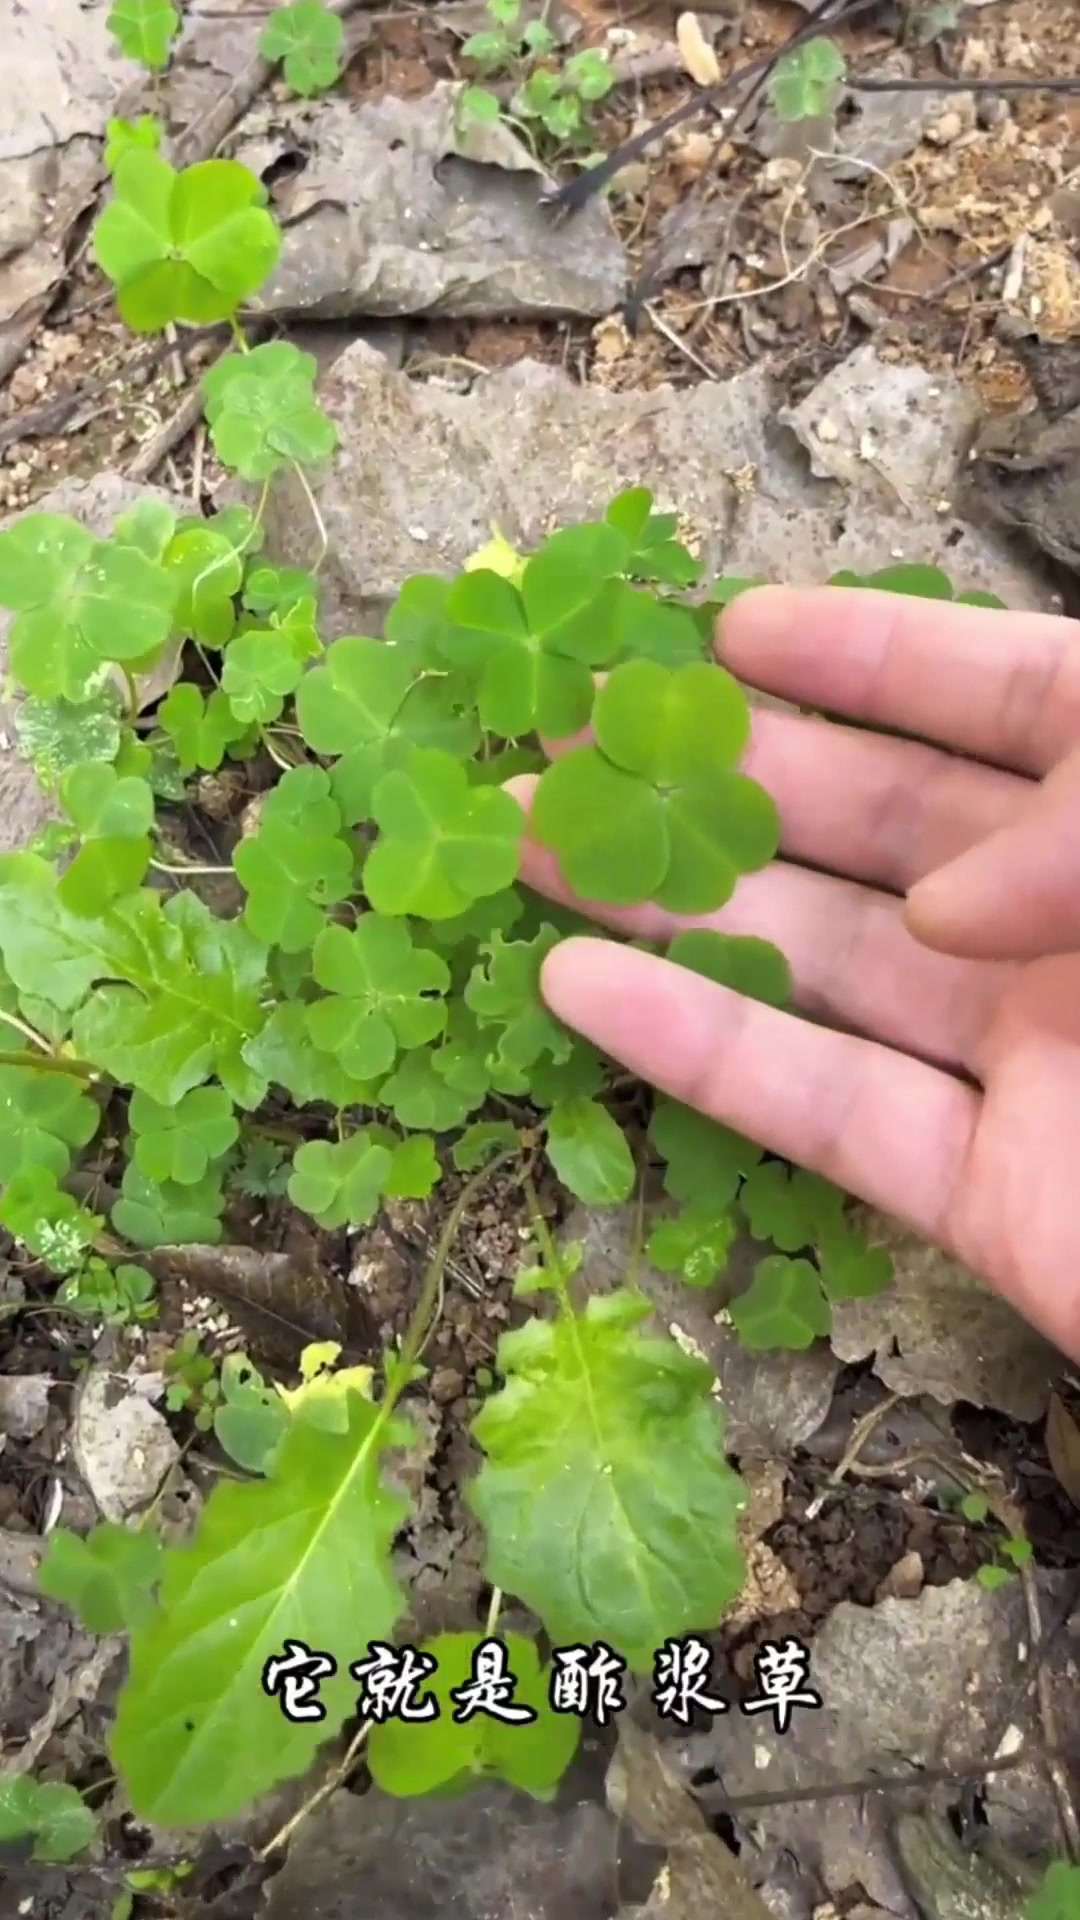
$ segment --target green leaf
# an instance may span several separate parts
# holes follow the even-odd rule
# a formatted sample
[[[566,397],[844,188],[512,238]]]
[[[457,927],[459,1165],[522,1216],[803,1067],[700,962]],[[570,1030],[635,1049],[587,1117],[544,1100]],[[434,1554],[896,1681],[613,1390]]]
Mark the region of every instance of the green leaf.
[[[23,690],[45,701],[59,697],[78,704],[102,691],[109,663],[140,660],[156,653],[170,636],[176,591],[171,580],[135,547],[96,540],[67,515],[31,514],[0,535],[0,604],[17,613],[9,637],[11,671]]]
[[[303,674],[305,662],[297,656],[295,644],[288,633],[278,630],[247,630],[232,640],[225,655],[221,685],[234,715],[241,723],[270,723],[281,716],[287,696],[295,690]]]
[[[1027,1901],[1024,1908],[1024,1920],[1077,1920],[1080,1915],[1080,1867],[1058,1859],[1047,1866],[1040,1888]]]
[[[168,543],[161,562],[176,587],[175,622],[179,632],[192,635],[204,648],[221,649],[232,636],[236,623],[235,595],[239,592],[243,574],[243,557],[231,540],[217,527],[200,522],[182,526]]]
[[[308,1141],[296,1149],[287,1193],[295,1206],[312,1215],[323,1228],[331,1230],[344,1226],[355,1227],[368,1224],[377,1212],[393,1167],[393,1152],[366,1131],[359,1130],[343,1141]]]
[[[42,1862],[64,1863],[74,1858],[88,1847],[98,1832],[98,1819],[74,1787],[59,1781],[35,1781],[27,1775],[8,1775],[0,1784],[0,1845],[31,1835],[36,1838],[32,1858]]]
[[[667,957],[672,961],[722,985],[753,999],[781,1008],[791,1003],[794,991],[791,971],[783,954],[770,942],[751,936],[732,936],[704,929],[679,933],[670,944]]]
[[[202,1181],[211,1162],[223,1156],[239,1139],[239,1127],[229,1095],[219,1087],[203,1086],[192,1089],[174,1106],[164,1106],[140,1092],[134,1092],[129,1106],[128,1121],[134,1135],[133,1153],[136,1166],[153,1182],[192,1186]]]
[[[230,1354],[223,1359],[220,1376],[222,1402],[215,1410],[213,1424],[215,1436],[232,1460],[249,1472],[264,1474],[283,1438],[290,1419],[289,1410],[282,1396],[266,1385],[244,1355]]]
[[[520,804],[503,790],[470,788],[464,769],[451,757],[435,750],[412,748],[405,766],[382,776],[372,795],[372,812],[382,834],[365,863],[363,881],[368,900],[377,912],[390,915],[411,914],[434,920],[454,917],[480,898],[508,887],[517,875],[525,822]]]
[[[781,55],[774,67],[770,82],[770,93],[775,112],[782,121],[789,122],[829,115],[835,106],[846,70],[844,57],[834,42],[827,38],[814,38]]]
[[[845,1225],[819,1228],[819,1263],[823,1288],[830,1302],[870,1297],[884,1290],[890,1283],[894,1274],[893,1261],[886,1248],[869,1246]]]
[[[27,1051],[27,1066],[0,1066],[0,1183],[9,1181],[23,1166],[40,1166],[60,1181],[69,1169],[72,1150],[86,1146],[98,1130],[100,1109],[71,1075],[37,1069],[31,1063],[35,1056]],[[5,1035],[5,1046],[18,1051],[26,1045],[20,1034]]]
[[[118,117],[107,121],[104,161],[107,171],[113,172],[119,157],[132,150],[146,150],[157,151],[162,143],[164,132],[162,125],[153,115],[145,114],[134,121]]]
[[[647,1244],[647,1258],[662,1272],[677,1273],[688,1285],[706,1288],[726,1269],[735,1233],[735,1222],[731,1210],[699,1206],[686,1208],[676,1216],[661,1220],[653,1229]]]
[[[485,1090],[478,1092],[452,1085],[438,1073],[431,1050],[422,1048],[404,1054],[380,1090],[380,1102],[391,1109],[400,1125],[409,1130],[420,1129],[444,1132],[462,1124],[483,1100]]]
[[[138,1817],[160,1826],[201,1826],[229,1819],[280,1781],[301,1776],[354,1708],[357,1688],[345,1665],[350,1649],[390,1637],[404,1601],[389,1561],[391,1544],[407,1514],[406,1502],[381,1484],[382,1450],[414,1440],[410,1427],[390,1419],[358,1393],[345,1394],[346,1428],[338,1433],[304,1420],[291,1421],[265,1480],[216,1486],[205,1507],[194,1544],[166,1553],[157,1622],[132,1636],[128,1682],[120,1698],[110,1749]],[[290,1721],[262,1684],[267,1662],[283,1656],[289,1640],[332,1655],[341,1669],[321,1684],[322,1720]]]
[[[91,699],[77,704],[64,699],[25,699],[15,711],[15,728],[20,751],[33,767],[45,792],[54,792],[62,775],[78,764],[113,761],[119,750],[121,738],[120,700],[116,688],[110,683]]]
[[[514,1149],[519,1143],[518,1131],[509,1121],[496,1122],[479,1122],[467,1128],[452,1149],[452,1158],[459,1171],[468,1172],[475,1170],[499,1153]]]
[[[496,1050],[501,1058],[524,1070],[531,1069],[545,1052],[556,1062],[569,1058],[573,1044],[572,1036],[554,1019],[540,995],[540,974],[543,962],[562,938],[556,929],[546,924],[531,941],[508,942],[497,933],[480,949],[485,958],[475,966],[463,994],[466,1006],[475,1013],[485,1031],[495,1029],[498,1035]]]
[[[169,0],[115,0],[106,19],[106,26],[116,39],[125,55],[153,72],[163,71],[168,64],[173,43],[180,29],[181,17],[178,8]]]
[[[616,1205],[628,1199],[634,1188],[635,1168],[631,1150],[623,1132],[607,1109],[594,1100],[579,1097],[565,1100],[552,1109],[547,1126],[546,1149],[549,1160],[561,1181],[583,1203],[596,1206]]]
[[[650,1124],[650,1141],[667,1163],[664,1176],[665,1191],[675,1199],[701,1210],[725,1208],[735,1197],[742,1177],[759,1164],[763,1150],[742,1136],[686,1106],[667,1099],[659,1099]]]
[[[774,1163],[755,1165],[748,1173],[739,1199],[756,1238],[771,1241],[786,1252],[795,1252],[812,1245],[824,1234],[843,1235],[844,1194],[840,1190],[820,1177]]]
[[[240,842],[233,855],[234,870],[248,897],[244,920],[259,940],[291,954],[308,949],[325,925],[327,908],[349,897],[354,885],[354,853],[340,833],[340,814],[330,795],[330,777],[321,769],[308,766],[293,769],[283,777],[264,804],[258,831]]]
[[[297,721],[305,741],[317,754],[347,754],[348,810],[351,820],[368,818],[372,788],[379,775],[404,757],[398,729],[399,716],[416,674],[409,657],[383,642],[348,635],[331,645],[322,664],[305,674],[296,697]]]
[[[565,880],[580,899],[619,905],[637,904],[653,897],[662,884],[670,862],[670,841],[663,804],[649,784],[612,766],[596,748],[586,747],[564,753],[543,772],[533,793],[529,828],[536,839],[556,853]]]
[[[120,778],[112,766],[96,763],[85,763],[74,767],[65,774],[60,785],[61,802],[83,838],[138,839],[146,837],[153,828],[155,810],[153,793],[145,780],[132,777]]]
[[[804,1350],[813,1345],[815,1339],[829,1334],[832,1316],[817,1271],[808,1261],[777,1254],[759,1261],[749,1288],[729,1305],[730,1317],[743,1344],[753,1351]]]
[[[463,122],[471,122],[481,125],[494,125],[498,123],[502,110],[500,99],[488,89],[476,86],[469,86],[464,89],[459,98],[459,112]],[[482,39],[486,36],[478,35],[472,39]],[[467,50],[467,44],[461,48],[464,54]]]
[[[450,987],[450,972],[445,962],[432,952],[415,947],[409,930],[402,922],[367,913],[352,932],[337,926],[326,928],[316,939],[313,954],[314,979],[333,997],[312,1003],[304,1015],[313,1042],[321,1051],[336,1054],[347,1072],[366,1079],[390,1071],[401,1048],[413,1048],[435,1038],[447,1024],[444,1000],[427,996],[445,994]]]
[[[137,1247],[151,1249],[161,1246],[192,1244],[215,1245],[223,1238],[220,1217],[223,1207],[220,1169],[210,1168],[198,1182],[183,1185],[170,1182],[154,1182],[131,1160],[124,1171],[120,1197],[113,1206],[111,1218],[116,1231]]]
[[[81,1268],[88,1248],[94,1244],[102,1222],[59,1188],[55,1174],[41,1164],[25,1163],[7,1181],[0,1199],[0,1222],[55,1274],[65,1276]]]
[[[138,840],[127,838],[93,839],[83,845],[59,880],[57,892],[62,905],[76,917],[93,919],[112,901],[131,895],[142,883],[148,870],[152,849],[149,836]]]
[[[259,1078],[284,1088],[299,1106],[323,1100],[338,1109],[374,1103],[379,1084],[361,1082],[348,1075],[335,1057],[319,1053],[309,1036],[304,1005],[294,1002],[277,1005],[262,1030],[245,1048],[244,1059]]]
[[[438,1717],[423,1721],[391,1719],[374,1725],[365,1752],[375,1785],[395,1796],[413,1796],[431,1793],[454,1782],[496,1777],[540,1799],[548,1799],[573,1758],[581,1737],[581,1720],[553,1711],[549,1703],[550,1672],[542,1667],[534,1642],[512,1632],[502,1638],[508,1672],[515,1682],[510,1705],[532,1709],[534,1720],[509,1724],[480,1712],[456,1721],[455,1691],[471,1682],[476,1649],[487,1644],[478,1634],[445,1632],[424,1643],[419,1651],[437,1664],[421,1693],[437,1702]]]
[[[556,649],[557,631],[533,631],[522,595],[506,578],[485,568],[462,573],[453,583],[447,601],[447,614],[451,624],[441,644],[450,663],[468,673],[475,683],[477,707],[482,727],[502,738],[516,739],[535,731],[557,739],[578,732],[587,723],[593,700],[593,679],[582,659],[565,656]],[[572,610],[562,602],[549,616],[554,624],[561,609],[569,621]],[[601,640],[597,649],[604,658],[611,655]],[[604,621],[591,630],[597,635],[604,633]]]
[[[555,1646],[600,1639],[618,1648],[634,1672],[651,1672],[656,1648],[666,1637],[714,1626],[741,1588],[745,1566],[735,1538],[735,1519],[743,1498],[742,1484],[724,1460],[722,1415],[712,1396],[713,1371],[668,1340],[645,1338],[638,1325],[651,1312],[648,1301],[623,1291],[590,1299],[582,1316],[563,1312],[555,1322],[535,1319],[499,1340],[498,1367],[508,1384],[486,1401],[471,1429],[487,1460],[466,1495],[488,1538],[487,1577],[536,1612]]]
[[[53,1532],[37,1579],[42,1592],[70,1606],[86,1627],[97,1634],[113,1634],[146,1624],[156,1610],[152,1591],[160,1572],[163,1548],[155,1532],[104,1521],[83,1538],[63,1527]]]
[[[328,459],[338,445],[338,429],[317,404],[313,390],[318,367],[315,357],[284,341],[273,341],[217,361],[204,376],[205,409],[214,445],[222,463],[250,481],[264,481],[290,463],[315,464]]]
[[[181,682],[172,688],[158,711],[158,722],[174,745],[181,770],[188,773],[197,770],[216,771],[222,764],[227,748],[243,739],[247,730],[246,724],[235,716],[227,694],[216,688],[207,698],[191,682]]]
[[[157,332],[173,321],[201,324],[225,320],[263,285],[277,265],[281,247],[280,231],[265,205],[266,192],[261,182],[236,160],[207,160],[177,173],[158,153],[133,151],[117,158],[113,197],[96,223],[92,242],[97,263],[116,287],[121,315],[134,332]]]
[[[606,97],[615,84],[615,77],[611,65],[604,52],[598,48],[587,48],[569,58],[565,63],[564,72],[566,81],[583,100],[592,103]]]
[[[342,72],[345,40],[343,21],[319,0],[295,0],[271,14],[260,36],[259,51],[262,58],[271,62],[282,61],[285,80],[293,91],[302,96],[312,96],[332,86]]]

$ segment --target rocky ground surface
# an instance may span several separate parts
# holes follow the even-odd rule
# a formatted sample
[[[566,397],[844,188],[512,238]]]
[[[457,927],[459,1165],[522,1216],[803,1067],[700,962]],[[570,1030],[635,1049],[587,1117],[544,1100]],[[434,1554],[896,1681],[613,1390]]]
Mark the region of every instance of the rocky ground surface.
[[[315,352],[343,445],[314,500],[275,489],[268,519],[275,552],[305,565],[323,528],[325,632],[372,632],[409,574],[456,569],[498,527],[522,545],[643,482],[712,570],[805,582],[916,556],[1019,607],[1070,607],[1080,528],[1080,442],[1040,458],[1040,423],[1026,420],[1024,495],[970,449],[981,428],[1038,397],[1061,420],[1080,402],[1080,94],[983,86],[995,73],[1035,82],[1077,71],[1078,0],[884,4],[838,37],[858,75],[926,81],[926,91],[847,91],[834,124],[787,128],[761,103],[736,123],[707,104],[622,170],[612,195],[559,222],[545,208],[546,171],[505,125],[461,138],[452,110],[463,38],[483,22],[472,0],[347,9],[348,71],[326,98],[298,102],[253,59],[260,17],[242,0],[188,1],[180,60],[163,88],[179,157],[236,156],[265,179],[288,242],[255,324]],[[1074,1825],[1075,1764],[1041,1759],[1080,1713],[1074,1570],[1080,1560],[1080,1387],[1055,1354],[969,1275],[880,1220],[898,1268],[889,1293],[837,1309],[832,1337],[802,1354],[748,1356],[704,1295],[643,1272],[659,1321],[715,1365],[733,1453],[750,1486],[748,1591],[714,1640],[719,1659],[745,1682],[762,1640],[803,1638],[824,1705],[777,1736],[737,1713],[686,1732],[638,1713],[618,1732],[591,1739],[551,1805],[494,1785],[459,1801],[393,1801],[355,1774],[272,1845],[314,1789],[308,1780],[186,1852],[198,1865],[180,1895],[143,1899],[145,1912],[380,1920],[804,1919],[920,1913],[892,1841],[910,1777],[1024,1849],[1060,1853]],[[0,1287],[0,1680],[4,1768],[75,1780],[106,1816],[99,1866],[52,1870],[0,1854],[0,1912],[76,1918],[114,1913],[125,1865],[184,1853],[184,1837],[147,1832],[114,1803],[102,1736],[119,1671],[116,1645],[85,1633],[35,1591],[36,1556],[49,1529],[132,1515],[163,1490],[170,1524],[188,1526],[213,1472],[206,1439],[160,1402],[161,1358],[192,1327],[213,1354],[243,1344],[266,1369],[293,1367],[303,1341],[330,1338],[367,1357],[405,1324],[439,1219],[405,1206],[353,1241],[317,1234],[279,1200],[237,1222],[232,1245],[157,1254],[161,1322],[123,1335],[18,1310],[32,1281],[9,1247]],[[148,489],[208,511],[231,496],[200,421],[198,377],[228,344],[218,330],[148,344],[125,330],[87,249],[108,118],[148,105],[138,72],[111,52],[103,4],[37,0],[7,21],[0,102],[0,514],[54,505],[101,531]],[[474,1623],[486,1600],[474,1527],[459,1498],[478,1372],[491,1366],[526,1233],[519,1192],[493,1190],[453,1253],[420,1418],[417,1519],[403,1543],[419,1626]],[[584,0],[548,13],[566,47],[607,47],[621,78],[595,125],[604,152],[695,97],[669,6]],[[777,44],[801,20],[800,2],[750,0],[732,32],[731,9],[698,20],[724,71]],[[0,850],[24,847],[50,812],[0,713]],[[1034,1544],[1034,1561],[1001,1586],[979,1584],[1001,1530],[958,1513],[963,1491],[986,1490]],[[590,1285],[601,1290],[624,1272],[632,1222],[610,1213],[562,1222],[586,1247]]]

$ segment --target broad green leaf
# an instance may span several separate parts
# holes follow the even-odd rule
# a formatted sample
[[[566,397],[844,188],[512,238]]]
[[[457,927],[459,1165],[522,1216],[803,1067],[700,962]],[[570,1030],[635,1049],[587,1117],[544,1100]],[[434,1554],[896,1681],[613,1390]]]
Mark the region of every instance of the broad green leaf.
[[[651,1310],[648,1301],[623,1291],[589,1300],[584,1315],[534,1321],[500,1338],[497,1363],[508,1384],[486,1401],[471,1430],[487,1459],[466,1497],[488,1535],[487,1577],[536,1613],[554,1645],[603,1640],[620,1651],[634,1672],[651,1672],[657,1647],[669,1636],[713,1627],[741,1589],[745,1564],[735,1538],[735,1520],[744,1497],[741,1483],[723,1458],[723,1417],[712,1395],[713,1371],[668,1340],[646,1338],[638,1329]]]
[[[414,1439],[407,1424],[389,1420],[361,1394],[348,1394],[346,1431],[333,1433],[301,1419],[290,1423],[266,1480],[216,1486],[206,1504],[193,1545],[166,1553],[157,1622],[132,1636],[128,1682],[120,1698],[110,1748],[138,1817],[163,1827],[202,1826],[229,1819],[282,1780],[301,1776],[354,1708],[357,1687],[347,1671],[351,1650],[390,1638],[405,1601],[391,1568],[390,1547],[407,1514],[406,1502],[381,1483],[382,1451]],[[320,1720],[290,1721],[263,1683],[268,1661],[283,1658],[290,1640],[329,1654],[339,1669],[318,1688],[325,1715]]]
[[[763,1150],[742,1136],[682,1104],[662,1097],[657,1102],[650,1125],[650,1141],[665,1161],[664,1186],[670,1196],[699,1210],[724,1210],[736,1196],[741,1178],[758,1165]]]
[[[343,1226],[356,1227],[368,1224],[375,1216],[393,1167],[393,1152],[361,1129],[340,1142],[309,1141],[297,1148],[293,1158],[293,1171],[287,1191],[294,1205],[312,1216],[328,1231]]]
[[[120,778],[112,766],[91,762],[75,766],[64,775],[59,787],[62,804],[84,839],[138,839],[146,837],[152,831],[155,811],[153,794],[147,782],[133,777]]]
[[[181,682],[172,688],[158,711],[158,722],[174,745],[181,771],[191,772],[197,769],[215,771],[221,766],[228,748],[244,738],[248,727],[234,715],[228,696],[218,688],[207,697],[190,682]]]
[[[324,91],[334,84],[343,70],[344,28],[341,18],[320,0],[295,0],[270,14],[259,39],[260,56],[269,62],[281,61],[285,78],[291,90],[302,96],[310,96]]]
[[[378,640],[347,636],[332,643],[322,663],[306,673],[296,696],[297,721],[306,743],[318,754],[333,755],[365,749],[370,756],[370,778],[381,770],[383,748],[392,735],[395,719],[415,678],[415,667],[406,655]]]
[[[438,1718],[422,1721],[389,1720],[374,1725],[365,1751],[375,1784],[388,1794],[407,1797],[432,1793],[453,1782],[472,1783],[485,1777],[500,1779],[541,1799],[549,1799],[575,1754],[581,1735],[581,1720],[553,1710],[549,1703],[550,1672],[542,1667],[535,1643],[514,1632],[501,1637],[507,1656],[507,1669],[515,1681],[511,1705],[531,1709],[535,1719],[510,1725],[481,1712],[457,1721],[455,1692],[472,1679],[474,1651],[484,1643],[478,1634],[441,1633],[419,1649],[437,1664],[420,1691],[438,1703]]]
[[[127,838],[91,839],[84,844],[59,879],[57,891],[59,901],[67,911],[80,918],[94,919],[112,902],[135,893],[147,876],[153,845],[148,835],[140,839]]]
[[[612,524],[600,522],[564,528],[549,537],[527,564],[521,582],[521,598],[529,631],[547,650],[598,668],[613,658],[619,644],[618,613],[624,590],[615,578],[623,572],[631,554],[630,541]]]
[[[168,65],[173,43],[181,27],[181,16],[173,0],[115,0],[105,21],[107,28],[115,37],[125,55],[153,72],[160,72]]]
[[[254,1073],[266,1081],[283,1087],[298,1106],[323,1101],[338,1109],[374,1104],[379,1091],[378,1082],[361,1082],[348,1074],[336,1057],[318,1052],[307,1029],[305,1006],[296,1001],[278,1004],[259,1034],[245,1047],[244,1058]]]
[[[431,1135],[413,1133],[408,1139],[396,1143],[392,1148],[393,1162],[384,1191],[386,1199],[428,1199],[443,1175]]]
[[[314,979],[333,997],[312,1003],[306,1010],[307,1028],[316,1047],[339,1058],[346,1071],[362,1079],[384,1074],[394,1065],[399,1049],[420,1046],[436,1037],[446,1025],[446,1006],[440,997],[450,988],[450,971],[439,955],[415,946],[409,929],[400,921],[366,913],[352,932],[337,926],[326,928],[317,938],[313,952]]]
[[[593,730],[598,746],[613,764],[660,787],[684,786],[699,777],[708,780],[716,768],[736,766],[750,741],[749,705],[737,682],[721,667],[702,661],[673,670],[646,659],[634,659],[615,668],[598,693],[593,712]]]
[[[746,996],[776,1007],[784,1007],[792,1001],[794,989],[791,971],[783,954],[772,943],[753,936],[733,936],[706,929],[693,929],[677,935],[668,948],[668,959]]]
[[[283,1397],[266,1385],[244,1355],[232,1354],[223,1359],[220,1376],[222,1401],[215,1410],[213,1424],[215,1436],[230,1458],[249,1472],[263,1474],[280,1444],[290,1420],[290,1412]]]
[[[670,847],[668,870],[656,893],[657,902],[672,914],[689,915],[709,913],[728,902],[742,874],[758,871],[774,858],[780,842],[780,823],[775,803],[764,789],[748,777],[721,767],[664,793],[663,804]]]
[[[183,1244],[216,1244],[222,1239],[221,1214],[224,1206],[219,1168],[210,1168],[199,1181],[188,1185],[150,1180],[133,1159],[124,1170],[120,1197],[113,1206],[111,1218],[116,1231],[136,1246],[144,1249]]]
[[[141,1092],[134,1092],[129,1107],[128,1120],[134,1136],[133,1155],[136,1166],[151,1180],[158,1183],[173,1182],[187,1187],[202,1181],[211,1162],[220,1159],[237,1141],[240,1131],[231,1100],[221,1087],[203,1086],[192,1089],[174,1106],[162,1105]]]
[[[755,1238],[771,1241],[785,1252],[792,1253],[816,1244],[821,1235],[843,1236],[844,1195],[840,1190],[820,1177],[772,1162],[753,1166],[748,1173],[739,1199]]]
[[[207,160],[177,172],[156,152],[132,151],[118,157],[113,177],[115,193],[94,228],[93,245],[97,263],[116,287],[121,315],[136,332],[158,332],[172,320],[198,324],[227,319],[242,302],[257,292],[276,267],[281,247],[281,233],[265,205],[266,191],[261,182],[236,160]]]
[[[832,1316],[817,1271],[808,1261],[778,1254],[759,1261],[749,1288],[729,1305],[730,1318],[743,1344],[753,1351],[804,1350],[813,1345],[815,1339],[829,1334]]]
[[[662,1272],[677,1273],[688,1285],[707,1288],[726,1268],[735,1233],[735,1221],[731,1209],[700,1207],[687,1207],[677,1215],[661,1220],[653,1229],[647,1244],[647,1258]]]
[[[202,378],[212,442],[223,463],[250,481],[264,481],[292,462],[312,464],[328,459],[338,445],[338,429],[318,405],[314,391],[317,361],[286,341],[274,341],[217,361]]]
[[[561,1182],[581,1201],[591,1206],[612,1206],[628,1200],[633,1190],[635,1178],[634,1159],[624,1133],[607,1109],[594,1100],[580,1097],[564,1100],[553,1108],[547,1122],[546,1153]]]
[[[77,704],[61,698],[24,700],[16,710],[14,720],[20,751],[33,767],[45,792],[54,792],[62,775],[78,764],[113,761],[119,749],[121,737],[120,701],[115,687],[110,683],[91,699]]]
[[[363,881],[368,900],[376,912],[392,915],[411,914],[438,921],[461,913],[475,900],[508,887],[517,875],[525,822],[520,804],[503,790],[470,788],[464,769],[449,756],[434,750],[413,748],[404,766],[381,777],[373,792],[372,813],[381,833],[364,866]]]
[[[531,834],[556,854],[564,877],[579,899],[619,905],[637,904],[653,897],[662,884],[670,862],[670,839],[662,801],[648,783],[611,765],[595,747],[583,747],[563,754],[543,772],[534,791],[529,820]]]
[[[445,605],[450,626],[439,644],[449,661],[469,674],[475,683],[477,708],[483,728],[502,738],[516,739],[535,731],[557,739],[580,731],[588,719],[593,699],[592,677],[583,661],[556,653],[545,634],[532,631],[521,592],[509,581],[492,570],[479,569],[463,573],[454,581]]]
[[[132,1528],[104,1521],[83,1538],[63,1527],[53,1532],[37,1580],[43,1593],[70,1606],[86,1627],[97,1634],[112,1634],[146,1624],[155,1611],[153,1589],[161,1569],[163,1547],[153,1530]]]
[[[136,547],[95,540],[75,521],[59,514],[29,515],[0,535],[0,604],[16,612],[9,638],[11,671],[22,690],[41,699],[81,703],[103,690],[109,662],[130,662],[154,656],[171,632],[175,599],[174,583]]]

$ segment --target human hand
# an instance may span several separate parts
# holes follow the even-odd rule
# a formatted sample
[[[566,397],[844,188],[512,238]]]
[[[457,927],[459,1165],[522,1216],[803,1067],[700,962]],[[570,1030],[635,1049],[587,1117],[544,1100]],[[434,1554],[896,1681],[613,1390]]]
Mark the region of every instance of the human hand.
[[[799,1009],[821,1025],[745,998],[654,955],[588,938],[568,939],[546,961],[541,986],[552,1011],[644,1080],[894,1216],[977,1271],[1073,1359],[1080,1359],[1080,1198],[1080,626],[1057,617],[981,610],[865,590],[760,588],[739,597],[723,617],[717,647],[725,665],[744,682],[799,705],[815,706],[861,725],[756,709],[746,770],[774,796],[782,819],[782,859],[741,881],[734,901],[715,915],[680,922],[654,908],[620,910],[584,905],[562,884],[553,856],[530,844],[522,877],[537,890],[625,933],[659,942],[690,924],[771,939],[789,959]],[[878,725],[921,736],[935,746],[863,730]],[[512,785],[527,806],[528,781]]]

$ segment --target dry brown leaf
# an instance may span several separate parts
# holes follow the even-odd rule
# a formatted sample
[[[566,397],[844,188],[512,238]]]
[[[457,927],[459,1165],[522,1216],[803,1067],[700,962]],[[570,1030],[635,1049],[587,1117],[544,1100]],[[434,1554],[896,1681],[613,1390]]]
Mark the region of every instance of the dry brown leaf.
[[[676,24],[676,42],[685,68],[690,77],[702,88],[717,85],[722,77],[714,46],[705,38],[696,13],[684,12],[678,18]]]
[[[1051,1394],[1045,1432],[1046,1447],[1052,1469],[1060,1484],[1074,1505],[1080,1509],[1080,1427],[1057,1394]]]

